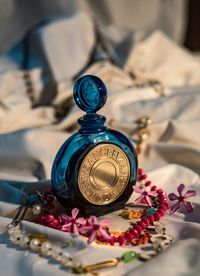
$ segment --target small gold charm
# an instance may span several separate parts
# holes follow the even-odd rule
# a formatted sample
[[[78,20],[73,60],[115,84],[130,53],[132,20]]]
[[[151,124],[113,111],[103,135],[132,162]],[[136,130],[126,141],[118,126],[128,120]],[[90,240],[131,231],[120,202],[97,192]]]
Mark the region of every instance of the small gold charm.
[[[120,259],[114,258],[112,259],[111,259],[107,261],[100,262],[95,264],[85,266],[84,268],[85,268],[87,272],[89,272],[105,268],[109,268],[117,266],[117,265],[120,261]]]
[[[130,209],[132,210],[124,210],[118,215],[125,219],[129,219],[130,220],[134,219],[138,219],[142,217],[145,213],[145,209],[139,210],[140,211],[136,210]]]
[[[121,235],[121,232],[119,231],[110,231],[110,232],[112,236],[117,237]]]
[[[137,127],[135,131],[133,131],[132,136],[131,134],[133,140],[136,142],[137,146],[136,149],[138,154],[139,153],[140,153],[142,148],[146,141],[149,137],[150,136],[150,132],[148,128],[152,123],[152,119],[151,118],[147,116],[143,116],[143,117],[137,119],[135,122],[137,125]]]

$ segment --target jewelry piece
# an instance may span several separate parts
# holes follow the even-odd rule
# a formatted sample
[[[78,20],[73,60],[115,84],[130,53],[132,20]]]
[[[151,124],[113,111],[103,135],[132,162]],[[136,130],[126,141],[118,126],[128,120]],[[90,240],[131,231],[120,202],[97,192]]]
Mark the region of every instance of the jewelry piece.
[[[84,266],[79,263],[77,263],[76,258],[72,258],[70,254],[60,246],[55,247],[48,239],[45,235],[38,233],[27,234],[22,228],[22,224],[21,221],[13,221],[8,226],[8,232],[11,242],[15,245],[19,245],[23,249],[28,249],[34,253],[40,254],[45,257],[48,257],[59,263],[67,269],[71,269],[71,271],[77,274],[80,274],[88,272],[92,272],[100,269],[113,267],[117,266],[119,262],[129,263],[140,256],[133,251],[125,252],[120,258],[115,258],[101,262]]]
[[[142,210],[124,210],[118,215],[125,219],[139,219],[145,214],[146,210],[146,208],[142,208]]]
[[[72,259],[69,253],[65,250],[64,250],[60,247],[54,247],[52,244],[45,235],[38,233],[26,233],[22,228],[22,226],[21,221],[14,221],[8,225],[8,233],[10,237],[10,240],[13,244],[18,245],[22,248],[31,250],[33,252],[46,256],[50,257],[56,261],[60,262],[63,266],[68,267],[72,266]]]
[[[27,94],[32,104],[33,104],[34,100],[33,91],[34,91],[32,82],[31,77],[30,71],[28,70],[24,70],[24,79],[25,85],[27,89]]]
[[[54,207],[52,205],[54,198],[51,191],[46,192],[44,196],[39,193],[28,198],[27,202],[23,203],[12,222],[8,226],[8,234],[12,243],[23,248],[50,258],[61,264],[67,269],[77,274],[89,272],[96,273],[95,270],[117,266],[121,262],[127,263],[136,260],[140,260],[145,261],[150,259],[158,254],[173,241],[173,237],[166,233],[166,229],[163,223],[158,222],[163,215],[164,217],[167,207],[167,200],[166,195],[163,190],[158,188],[147,179],[147,175],[143,173],[142,169],[138,169],[138,175],[137,190],[140,189],[140,197],[135,201],[140,201],[143,206],[141,210],[123,210],[120,214],[123,218],[131,220],[132,227],[124,232],[109,230],[107,221],[98,222],[96,217],[92,216],[88,219],[78,217],[78,209],[74,210],[72,218],[66,216],[69,229],[66,228],[66,232],[72,232],[71,227],[76,228],[82,234],[81,229],[84,227],[90,229],[83,234],[90,239],[89,234],[95,235],[97,243],[116,245],[143,245],[142,249],[146,249],[140,253],[133,251],[126,252],[120,257],[93,264],[83,265],[77,261],[76,256],[72,257],[66,249],[70,246],[71,242],[66,242],[64,246],[56,246],[49,240],[47,236],[40,233],[28,233],[22,229],[22,221],[28,209],[32,208],[33,214],[38,215],[43,209],[48,214],[41,217],[46,220],[46,226],[52,227],[62,231],[62,216],[57,218],[48,211]],[[153,244],[147,252],[146,250],[149,246],[145,248],[144,245],[149,242]],[[143,188],[145,187],[151,192],[148,192]],[[196,192],[192,191],[192,195],[196,195]],[[154,193],[158,194],[152,198]],[[148,207],[145,206],[148,202]]]
[[[130,73],[130,75],[133,79],[133,83],[135,87],[141,88],[146,87],[152,87],[158,95],[162,97],[165,96],[165,87],[160,80],[155,79],[151,79],[139,77],[137,77],[132,73]]]
[[[157,193],[157,198],[158,204],[157,208],[144,209],[141,214],[141,211],[123,211],[122,214],[129,213],[129,218],[140,217],[142,218],[133,224],[132,227],[127,230],[119,235],[114,235],[109,231],[108,224],[98,224],[96,220],[92,219],[76,218],[78,211],[70,221],[68,216],[66,217],[67,221],[67,227],[62,227],[65,225],[65,221],[62,216],[56,218],[54,215],[47,213],[47,215],[42,215],[41,220],[41,224],[60,230],[63,230],[67,232],[72,232],[72,229],[78,229],[73,233],[78,234],[79,232],[88,238],[91,234],[95,238],[100,242],[107,243],[111,245],[117,244],[122,245],[133,244],[137,244],[137,241],[141,243],[141,240],[146,241],[147,237],[143,238],[143,231],[148,228],[149,225],[153,224],[154,221],[159,221],[163,215],[164,216],[167,209],[167,199],[166,195],[162,189],[158,189],[155,185],[151,187],[151,181],[147,180],[147,175],[143,174],[142,169],[138,169],[138,181],[144,186],[149,188]],[[22,220],[29,206],[37,210],[40,204],[47,205],[48,203],[52,204],[54,197],[50,191],[43,196],[37,192],[37,195],[29,197],[27,203],[21,206],[14,220],[14,222]],[[143,191],[144,195],[139,196],[142,197],[147,198],[147,192]],[[95,233],[95,237],[93,233],[96,228]],[[22,209],[24,209],[23,213],[21,214]],[[22,216],[19,219],[19,214]]]
[[[105,268],[109,268],[117,266],[120,262],[129,263],[135,260],[140,258],[140,255],[133,251],[127,251],[129,252],[125,252],[121,257],[117,258],[115,258],[105,261],[94,264],[84,266],[80,266],[82,265],[73,268],[73,272],[77,274],[85,273],[89,272],[93,272],[93,271]]]
[[[8,226],[8,233],[13,244],[18,245],[23,248],[50,258],[61,264],[66,268],[77,274],[89,272],[94,272],[97,270],[105,268],[114,267],[121,262],[127,263],[137,259],[145,261],[156,255],[172,242],[173,238],[167,234],[164,224],[157,222],[165,213],[167,208],[166,195],[162,189],[158,189],[154,184],[152,187],[151,182],[140,168],[138,171],[138,185],[143,186],[157,193],[157,201],[153,200],[152,202],[153,206],[151,208],[143,207],[140,211],[132,210],[124,210],[120,215],[131,220],[132,227],[124,232],[114,231],[110,231],[106,220],[98,223],[96,217],[92,216],[88,219],[78,217],[78,209],[74,210],[72,218],[66,216],[68,228],[66,228],[67,232],[71,232],[71,227],[80,231],[81,235],[84,227],[89,230],[83,233],[88,237],[95,234],[97,243],[100,243],[114,245],[143,245],[150,241],[152,244],[152,249],[146,252],[138,253],[131,251],[126,252],[120,257],[93,264],[83,265],[76,261],[76,256],[72,257],[67,250],[68,244],[65,246],[56,246],[49,240],[47,236],[40,233],[27,233],[23,230],[21,222],[25,215],[28,208],[32,208],[33,214],[38,214],[44,208],[46,213],[48,209],[48,205],[52,205],[54,198],[51,191],[46,192],[43,197],[38,191],[36,195],[30,196],[26,203],[22,204],[13,220]],[[42,215],[41,220],[45,221],[46,226],[62,230],[63,217],[61,215],[57,218],[48,212],[47,215]],[[144,202],[148,195],[146,194],[140,196]],[[155,231],[156,235],[152,235],[146,231],[148,231]]]
[[[149,137],[150,136],[150,132],[148,128],[152,123],[152,119],[151,118],[147,116],[142,116],[144,117],[139,118],[133,122],[137,124],[136,130],[132,132],[131,137],[136,143],[137,145],[136,150],[138,154],[141,153],[142,149],[143,148],[146,141]]]
[[[149,127],[152,123],[152,119],[148,116],[144,116],[135,120],[134,122],[136,125],[136,127],[132,130],[127,131],[124,127],[117,125],[116,121],[113,119],[110,120],[109,125],[118,129],[119,130],[123,131],[125,133],[133,140],[136,145],[136,150],[137,154],[139,154],[143,151],[144,151],[145,144],[150,135]]]
[[[156,221],[158,221],[165,215],[167,208],[167,197],[165,193],[162,189],[157,188],[155,185],[151,185],[151,181],[148,180],[146,174],[144,174],[142,169],[138,169],[138,181],[140,186],[144,186],[150,190],[149,195],[147,191],[143,188],[140,196],[146,205],[146,199],[153,202],[153,208],[143,208],[143,211],[133,211],[127,210],[123,211],[120,215],[124,215],[129,216],[129,219],[133,219],[135,217],[141,218],[133,223],[131,227],[124,232],[120,233],[120,235],[113,235],[110,231],[108,227],[108,223],[100,222],[97,221],[96,217],[92,216],[89,219],[85,218],[81,218],[77,217],[79,210],[72,209],[72,217],[62,215],[57,217],[51,214],[42,215],[40,222],[44,225],[60,230],[68,232],[72,232],[76,235],[80,233],[81,234],[89,238],[88,241],[89,243],[96,239],[99,243],[114,245],[119,245],[121,246],[130,244],[131,245],[135,245],[139,243],[145,243],[147,240],[147,236],[144,237],[145,230]],[[150,197],[152,194],[156,194],[157,200],[152,201]],[[93,237],[92,239],[89,237]]]
[[[27,233],[22,229],[22,225],[21,221],[17,221],[13,220],[8,226],[8,233],[11,241],[14,245],[18,245],[23,249],[28,249],[34,253],[40,254],[44,257],[50,258],[59,263],[67,269],[69,269],[76,274],[80,274],[90,272],[94,272],[101,269],[115,267],[121,262],[125,263],[129,263],[135,260],[141,260],[145,261],[150,259],[162,251],[165,246],[170,243],[161,242],[156,238],[153,244],[153,250],[145,252],[139,253],[132,251],[125,252],[121,257],[108,260],[100,262],[94,264],[84,265],[84,266],[77,261],[75,256],[73,257],[64,249],[65,247],[56,245],[56,247],[49,241],[47,236],[39,233]],[[158,237],[164,240],[162,235]]]

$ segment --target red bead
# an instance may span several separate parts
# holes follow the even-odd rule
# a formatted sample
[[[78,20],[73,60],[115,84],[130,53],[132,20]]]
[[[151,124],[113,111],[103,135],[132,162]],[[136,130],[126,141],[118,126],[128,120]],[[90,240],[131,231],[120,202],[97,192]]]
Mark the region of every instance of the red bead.
[[[142,229],[145,229],[146,225],[142,219],[138,224]]]
[[[146,226],[149,226],[150,225],[150,221],[146,218],[144,218],[140,221],[143,222],[144,222]]]
[[[130,231],[132,235],[136,237],[136,235],[137,237],[139,233],[138,232],[135,228],[132,228]]]
[[[167,209],[168,208],[168,204],[167,201],[161,201],[159,205],[160,208],[162,205],[163,210],[164,208]]]
[[[126,239],[127,242],[133,241],[131,240],[135,237],[129,232],[127,232],[124,234],[124,238]]]
[[[167,200],[161,199],[160,198],[160,202],[159,207],[162,203],[163,205],[166,201]]]
[[[47,221],[48,223],[53,221],[55,219],[53,215],[47,215]]]
[[[154,216],[155,220],[160,220],[161,216],[157,211],[155,214],[154,212]]]
[[[124,235],[123,237],[122,235],[117,238],[119,239],[117,239],[120,245],[124,245],[125,241]]]
[[[155,191],[157,188],[158,187],[154,185],[151,187],[151,191]]]
[[[163,213],[166,213],[166,207],[160,207],[159,205],[158,210],[162,210],[161,209],[165,212]]]
[[[41,224],[46,225],[47,223],[47,217],[46,216],[42,216],[40,219]]]
[[[166,196],[166,193],[162,190],[159,192],[157,191],[160,197],[161,196]]]
[[[112,238],[108,240],[108,241],[110,245],[114,245],[115,241],[116,243],[116,239],[117,238],[113,237]]]
[[[146,218],[150,221],[151,225],[153,223],[155,219],[154,220],[154,215],[150,215],[152,214],[148,215]]]
[[[159,208],[161,206],[163,206],[163,209],[167,209],[167,207],[165,203],[166,203],[166,201],[160,200]]]
[[[134,226],[134,229],[138,231],[139,235],[141,233],[143,229],[142,228],[142,227],[137,224],[137,225]]]
[[[161,200],[160,201],[159,208],[162,204],[162,207],[166,202],[167,201]],[[165,207],[163,208],[166,208],[166,204]]]
[[[165,204],[163,203],[162,202],[159,206],[159,208],[163,209],[165,212],[167,208]]]
[[[146,187],[151,185],[151,181],[147,181],[145,184]]]
[[[138,174],[139,176],[143,174],[143,169],[141,168],[138,169]]]
[[[167,197],[165,193],[159,193],[160,200],[161,199],[167,199]]]
[[[53,225],[58,225],[59,223],[57,219],[54,219],[53,223],[55,224]]]
[[[158,194],[162,194],[163,192],[163,190],[162,189],[158,189],[157,192]]]
[[[101,234],[99,237],[98,235],[98,240],[101,242],[106,242],[107,241]]]
[[[54,222],[50,222],[48,225],[48,227],[54,228],[57,229],[57,225],[54,224]]]
[[[165,215],[165,210],[161,208],[159,208],[158,211],[161,216],[161,217]]]
[[[147,177],[147,176],[148,175],[144,174],[140,176],[139,177],[139,181],[145,180]]]
[[[158,195],[158,196],[160,199],[160,201],[164,201],[162,202],[167,201],[167,197],[166,196],[162,196]]]
[[[167,198],[166,197],[160,200],[161,203],[166,202],[167,202]]]

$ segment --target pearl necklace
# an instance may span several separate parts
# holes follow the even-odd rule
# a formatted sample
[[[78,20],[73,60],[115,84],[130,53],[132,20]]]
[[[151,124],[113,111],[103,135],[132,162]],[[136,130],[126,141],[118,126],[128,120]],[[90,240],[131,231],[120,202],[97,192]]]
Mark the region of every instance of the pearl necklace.
[[[137,260],[141,260],[145,261],[150,259],[156,255],[163,250],[165,246],[169,244],[173,240],[171,236],[165,234],[165,231],[161,225],[157,225],[157,233],[162,229],[163,234],[158,234],[154,235],[152,239],[153,243],[153,250],[147,251],[148,252],[137,253],[133,251],[128,251],[124,253],[121,257],[114,258],[101,262],[87,265],[83,266],[75,256],[73,257],[60,245],[55,246],[53,243],[48,240],[47,236],[39,233],[27,233],[23,229],[21,222],[14,221],[8,225],[8,232],[10,240],[12,244],[20,246],[20,248],[29,250],[32,252],[52,259],[63,266],[64,268],[72,271],[73,273],[80,274],[88,272],[93,272],[100,269],[113,267],[117,266],[121,262],[128,263]],[[159,242],[158,235],[162,240],[162,242]]]

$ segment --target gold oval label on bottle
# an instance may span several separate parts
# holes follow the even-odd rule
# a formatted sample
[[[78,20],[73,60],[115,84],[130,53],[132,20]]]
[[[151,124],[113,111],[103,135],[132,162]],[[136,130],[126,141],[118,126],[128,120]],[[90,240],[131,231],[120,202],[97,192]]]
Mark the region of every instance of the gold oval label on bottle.
[[[85,157],[82,162],[79,170],[78,179],[78,183],[79,189],[81,193],[87,201],[96,205],[105,205],[110,203],[116,200],[123,192],[127,186],[129,181],[130,175],[130,164],[127,155],[122,151],[120,147],[112,144],[99,144],[92,149]]]

